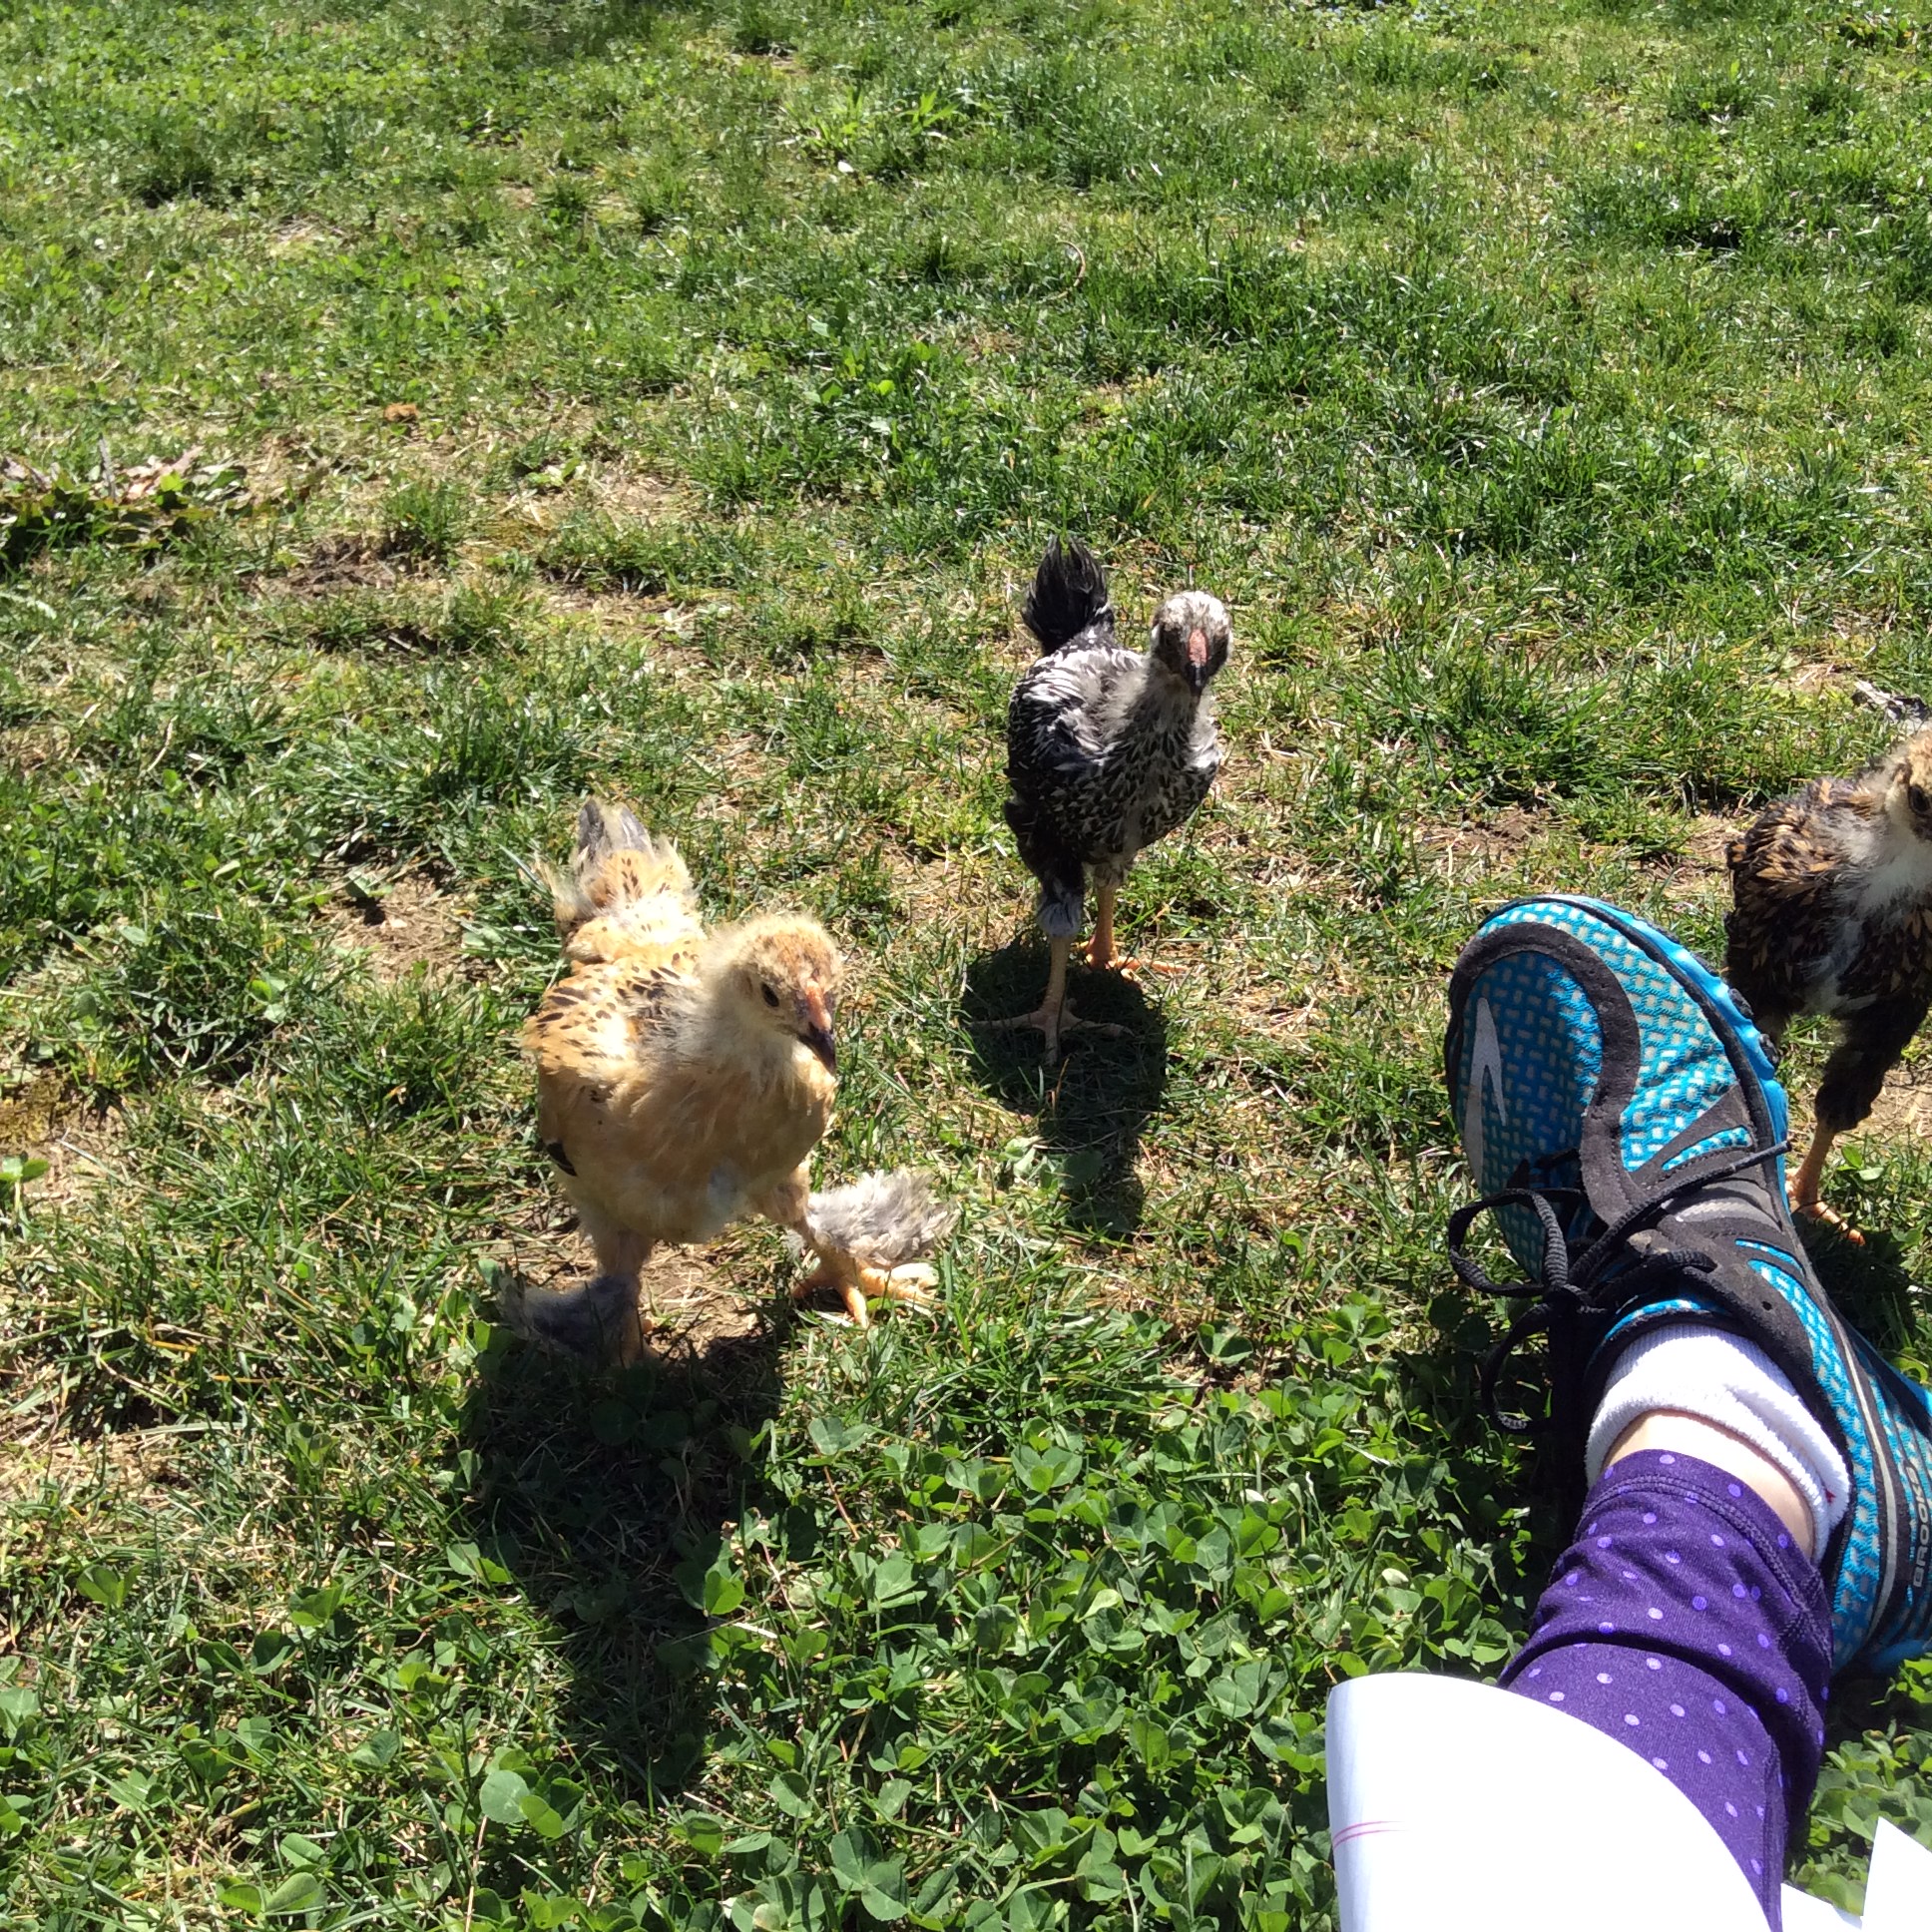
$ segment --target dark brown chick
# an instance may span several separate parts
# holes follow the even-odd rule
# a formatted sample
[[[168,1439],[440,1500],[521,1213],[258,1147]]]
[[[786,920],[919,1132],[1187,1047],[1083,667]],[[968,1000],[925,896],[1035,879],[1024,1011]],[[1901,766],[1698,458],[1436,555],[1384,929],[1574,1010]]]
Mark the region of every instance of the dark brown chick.
[[[1748,1003],[1761,1030],[1775,1043],[1798,1013],[1830,1015],[1843,1032],[1824,1069],[1815,1101],[1817,1128],[1793,1186],[1793,1208],[1843,1228],[1845,1223],[1817,1199],[1824,1165],[1834,1139],[1866,1119],[1888,1074],[1932,1008],[1932,727],[1915,731],[1882,760],[1854,778],[1824,778],[1769,806],[1727,853],[1735,907],[1727,917],[1726,978]]]

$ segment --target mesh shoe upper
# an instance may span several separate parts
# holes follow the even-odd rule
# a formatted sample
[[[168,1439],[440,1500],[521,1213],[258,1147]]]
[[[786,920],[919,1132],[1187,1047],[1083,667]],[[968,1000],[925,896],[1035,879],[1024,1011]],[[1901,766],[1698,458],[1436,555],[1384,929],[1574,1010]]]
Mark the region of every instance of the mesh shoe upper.
[[[1484,1369],[1490,1402],[1503,1359],[1524,1333],[1548,1331],[1554,1388],[1550,1426],[1579,1478],[1582,1434],[1611,1363],[1626,1338],[1665,1319],[1701,1315],[1749,1336],[1783,1369],[1839,1445],[1853,1476],[1854,1503],[1826,1555],[1839,1664],[1890,1665],[1932,1643],[1932,1443],[1926,1399],[1845,1327],[1809,1266],[1786,1206],[1781,1157],[1789,1113],[1762,1042],[1720,979],[1647,922],[1589,900],[1554,897],[1518,903],[1490,920],[1462,954],[1451,984],[1445,1073],[1466,1153],[1484,1199],[1451,1221],[1451,1256],[1471,1284],[1534,1299]],[[1530,1282],[1498,1287],[1461,1250],[1474,1214],[1489,1209]]]

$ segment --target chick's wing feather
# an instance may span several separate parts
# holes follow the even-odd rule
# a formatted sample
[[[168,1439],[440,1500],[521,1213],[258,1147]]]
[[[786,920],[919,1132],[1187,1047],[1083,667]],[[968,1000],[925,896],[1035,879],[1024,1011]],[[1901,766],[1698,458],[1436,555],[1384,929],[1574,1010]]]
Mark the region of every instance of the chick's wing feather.
[[[1844,878],[1856,841],[1878,809],[1875,799],[1854,780],[1820,779],[1793,796],[1775,802],[1726,850],[1734,905],[1726,920],[1726,978],[1763,1016],[1787,1015],[1804,1008],[1820,975],[1847,939]]]
[[[1008,777],[1015,795],[1044,807],[1070,831],[1086,794],[1102,776],[1115,732],[1146,671],[1143,659],[1113,644],[1092,644],[1069,648],[1043,659],[1022,679],[1010,702],[1008,720]]]
[[[524,1046],[544,1076],[569,1074],[608,1087],[626,1070],[649,1062],[656,1047],[674,1034],[676,1009],[691,983],[688,975],[672,967],[629,960],[583,966],[548,990],[524,1030]]]

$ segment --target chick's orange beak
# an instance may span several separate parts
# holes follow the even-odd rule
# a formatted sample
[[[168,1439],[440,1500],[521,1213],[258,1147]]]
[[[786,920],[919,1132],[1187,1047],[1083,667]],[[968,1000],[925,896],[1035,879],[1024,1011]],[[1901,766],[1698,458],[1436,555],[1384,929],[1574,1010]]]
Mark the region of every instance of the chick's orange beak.
[[[806,993],[801,1002],[803,1025],[800,1036],[803,1042],[829,1072],[836,1073],[836,1051],[830,1011],[823,997],[814,990]]]

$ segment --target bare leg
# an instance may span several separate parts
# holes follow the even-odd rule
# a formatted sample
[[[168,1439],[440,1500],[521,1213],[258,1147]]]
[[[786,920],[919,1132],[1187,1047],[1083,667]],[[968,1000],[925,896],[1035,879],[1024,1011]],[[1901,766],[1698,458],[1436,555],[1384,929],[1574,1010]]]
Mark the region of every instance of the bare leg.
[[[504,1302],[511,1327],[588,1362],[606,1366],[631,1364],[643,1358],[655,1322],[642,1306],[642,1270],[653,1250],[653,1243],[586,1203],[578,1201],[580,1222],[596,1253],[599,1271],[594,1280],[561,1290],[535,1291],[521,1285]]]
[[[1025,1027],[1037,1027],[1045,1037],[1045,1055],[1050,1060],[1057,1058],[1063,1033],[1082,1029],[1117,1035],[1123,1031],[1118,1025],[1086,1021],[1076,1014],[1067,998],[1066,985],[1069,962],[1073,943],[1070,937],[1050,938],[1050,972],[1048,985],[1041,1006],[1032,1013],[991,1023],[998,1031],[1014,1030]]]
[[[1703,1419],[1677,1411],[1659,1410],[1642,1416],[1620,1435],[1605,1461],[1605,1470],[1626,1457],[1648,1449],[1690,1455],[1735,1477],[1752,1489],[1807,1552],[1814,1547],[1814,1527],[1810,1508],[1782,1470],[1739,1437]]]
[[[1098,882],[1096,887],[1097,895],[1096,929],[1086,955],[1087,965],[1096,970],[1112,970],[1131,980],[1144,971],[1166,974],[1179,973],[1180,968],[1124,956],[1117,951],[1115,936],[1115,915],[1119,883]]]
[[[1810,1510],[1787,1473],[1727,1430],[1681,1412],[1660,1408],[1638,1417],[1621,1434],[1535,1619],[1535,1634],[1503,1674],[1507,1690],[1567,1714],[1637,1750],[1706,1818],[1771,1917],[1775,1914],[1786,1797],[1808,1796],[1820,1754],[1823,1700],[1831,1654],[1830,1595],[1808,1560],[1816,1542]],[[1765,1819],[1745,1823],[1756,1802],[1765,1805]],[[1652,1636],[1658,1624],[1690,1641]],[[1444,1774],[1453,1776],[1456,1759],[1444,1751]]]
[[[937,1278],[933,1269],[917,1262],[885,1271],[869,1268],[852,1255],[814,1238],[808,1219],[810,1190],[808,1161],[757,1204],[758,1212],[793,1231],[816,1256],[818,1266],[792,1284],[790,1295],[797,1300],[824,1286],[837,1287],[856,1326],[870,1326],[867,1298],[880,1296],[924,1304],[932,1299],[925,1291]]]
[[[1839,1214],[1820,1201],[1819,1194],[1824,1166],[1836,1136],[1820,1122],[1816,1128],[1806,1155],[1792,1186],[1791,1205],[1794,1213],[1818,1220],[1832,1227],[1855,1245],[1864,1245],[1863,1235]]]
[[[1837,1228],[1849,1240],[1862,1245],[1862,1238],[1840,1216],[1820,1204],[1818,1196],[1827,1154],[1837,1135],[1853,1129],[1868,1117],[1889,1071],[1896,1065],[1927,1016],[1928,1003],[1917,1000],[1882,1000],[1843,1017],[1843,1035],[1822,1069],[1814,1103],[1817,1129],[1793,1189],[1792,1208]]]

